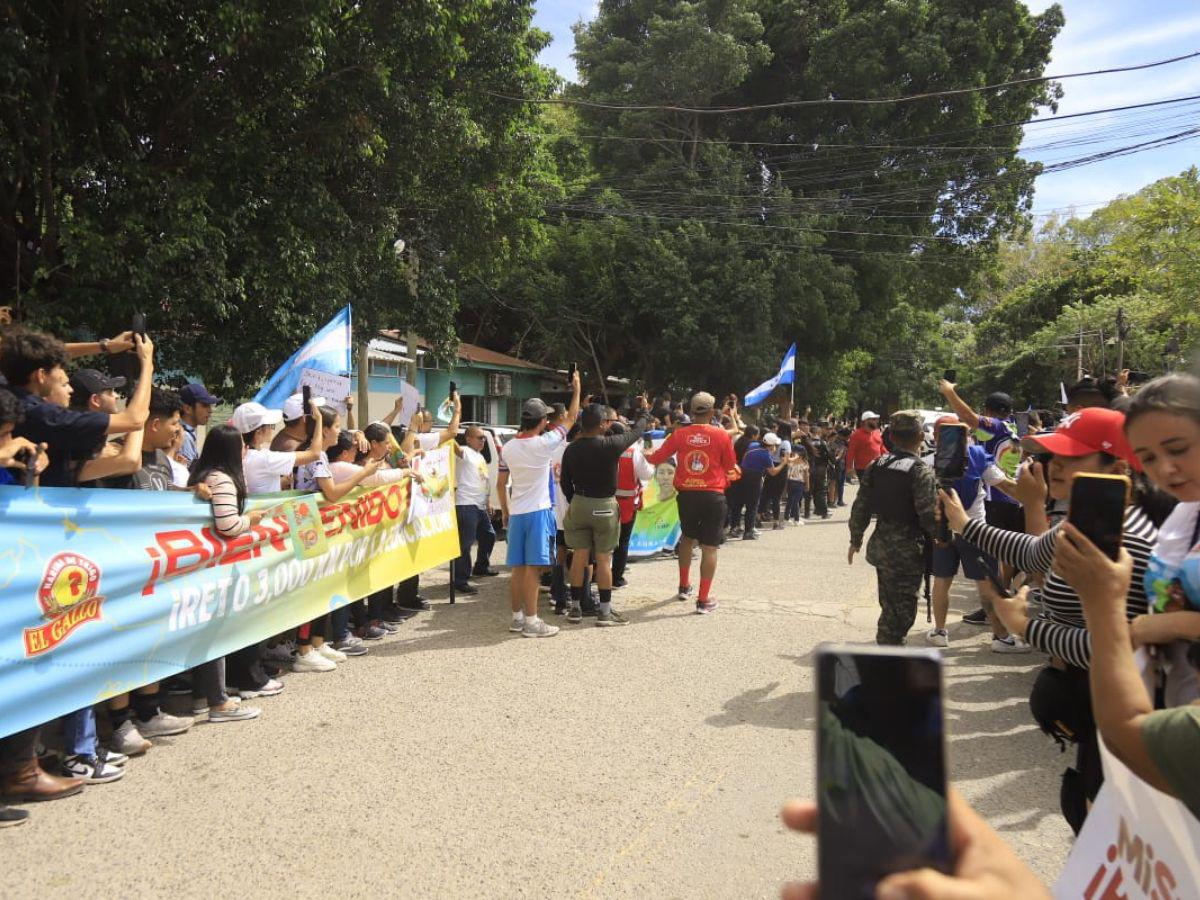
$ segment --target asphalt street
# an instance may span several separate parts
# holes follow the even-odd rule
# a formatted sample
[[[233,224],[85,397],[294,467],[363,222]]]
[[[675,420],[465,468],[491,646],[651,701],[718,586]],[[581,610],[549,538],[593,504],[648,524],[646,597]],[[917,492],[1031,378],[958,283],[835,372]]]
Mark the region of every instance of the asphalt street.
[[[66,800],[32,807],[32,823],[0,834],[7,877],[0,895],[26,897],[211,896],[586,897],[773,897],[784,880],[815,876],[815,848],[809,839],[786,832],[776,814],[785,798],[812,795],[815,775],[812,649],[822,641],[871,641],[877,612],[873,569],[860,558],[846,566],[847,508],[833,518],[729,544],[721,552],[715,615],[704,617],[673,598],[677,564],[668,557],[635,563],[616,604],[633,622],[628,628],[598,629],[591,618],[564,630],[551,640],[527,640],[508,632],[507,576],[483,580],[481,594],[449,606],[445,570],[422,579],[434,607],[332,673],[288,675],[283,695],[255,701],[265,712],[254,722],[198,725],[129,763],[128,777]],[[957,621],[972,606],[968,591],[955,589],[946,662],[947,720],[952,781],[1049,884],[1069,851],[1070,833],[1057,811],[1059,776],[1068,759],[1031,723],[1026,700],[1040,657],[993,655],[982,631]],[[909,641],[924,644],[924,609]]]

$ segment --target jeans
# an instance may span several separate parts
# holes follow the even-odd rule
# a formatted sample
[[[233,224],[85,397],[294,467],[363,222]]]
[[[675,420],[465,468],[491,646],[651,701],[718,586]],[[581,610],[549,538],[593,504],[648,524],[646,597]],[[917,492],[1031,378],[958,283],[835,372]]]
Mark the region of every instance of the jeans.
[[[622,578],[627,566],[629,546],[636,516],[631,520],[621,523],[619,543],[613,555],[612,570],[614,581]]]
[[[270,680],[261,664],[260,653],[260,643],[255,642],[226,656],[226,674],[227,684],[237,689],[258,690]]]
[[[63,717],[62,722],[63,740],[68,755],[92,756],[96,755],[98,743],[94,708],[90,706]]]
[[[763,488],[763,476],[761,472],[744,473],[738,483],[739,487],[734,502],[731,520],[736,529],[744,512],[744,530],[748,532],[756,528],[758,508]]]
[[[495,543],[495,533],[488,512],[474,505],[456,505],[456,511],[460,550],[460,556],[454,561],[454,581],[456,586],[465,586],[473,570],[477,572],[486,570],[490,562],[490,555]],[[471,548],[477,541],[479,545],[476,564],[472,568],[471,559]]]
[[[785,519],[800,521],[801,509],[806,496],[805,482],[789,480],[787,486],[787,501]]]
[[[786,472],[782,470],[774,475],[769,475],[764,478],[763,489],[759,507],[764,519],[770,519],[777,522],[781,519],[780,513],[787,481]]]
[[[193,697],[205,700],[209,706],[219,706],[227,702],[229,698],[225,691],[226,673],[224,657],[220,657],[197,666],[190,671]]]

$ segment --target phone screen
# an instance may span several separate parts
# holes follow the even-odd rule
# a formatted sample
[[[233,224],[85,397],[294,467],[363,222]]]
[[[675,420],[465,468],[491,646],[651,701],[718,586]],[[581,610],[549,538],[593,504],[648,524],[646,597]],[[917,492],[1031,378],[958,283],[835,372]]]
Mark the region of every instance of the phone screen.
[[[951,383],[955,383],[957,379],[956,378],[956,371],[952,369],[948,369],[944,371],[943,376],[944,380]]]
[[[929,866],[946,872],[949,864],[941,663],[935,652],[904,649],[868,651],[853,646],[830,646],[817,649],[818,739],[819,876],[822,896],[854,900],[874,897],[877,883],[891,873]]]
[[[1024,437],[1028,435],[1030,431],[1030,413],[1027,411],[1023,412],[1016,412],[1014,415],[1018,437]]]
[[[962,477],[966,470],[968,429],[965,424],[948,424],[938,427],[934,461],[935,474],[941,479],[954,479]]]
[[[1130,486],[1129,480],[1123,476],[1108,476],[1080,474],[1073,479],[1068,520],[1113,560],[1117,558],[1122,540],[1125,505]]]

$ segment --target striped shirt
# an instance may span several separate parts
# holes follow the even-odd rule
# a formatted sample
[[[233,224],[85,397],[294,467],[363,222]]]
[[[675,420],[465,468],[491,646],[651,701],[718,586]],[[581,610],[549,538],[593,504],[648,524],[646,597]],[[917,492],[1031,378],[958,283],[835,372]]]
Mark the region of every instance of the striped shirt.
[[[1000,560],[1029,573],[1047,573],[1044,585],[1038,592],[1044,610],[1039,617],[1030,620],[1025,637],[1032,646],[1079,668],[1090,668],[1091,644],[1079,598],[1074,589],[1051,568],[1061,522],[1039,537],[1011,532],[972,519],[963,530],[964,539]],[[1133,560],[1133,576],[1126,600],[1126,615],[1129,620],[1147,612],[1147,600],[1143,584],[1143,576],[1157,537],[1157,529],[1140,508],[1132,505],[1125,512],[1123,543]]]
[[[223,537],[235,537],[246,531],[250,526],[249,517],[240,513],[236,486],[230,477],[223,472],[215,471],[209,473],[205,480],[212,493],[211,503],[216,531]]]

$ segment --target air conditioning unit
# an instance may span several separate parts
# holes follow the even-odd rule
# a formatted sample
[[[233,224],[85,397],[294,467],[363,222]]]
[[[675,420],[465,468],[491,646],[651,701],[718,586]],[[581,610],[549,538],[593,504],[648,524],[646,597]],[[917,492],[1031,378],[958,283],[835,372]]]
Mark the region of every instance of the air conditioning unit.
[[[512,376],[508,374],[498,373],[491,373],[487,375],[486,387],[488,396],[497,397],[507,397],[512,395]]]

